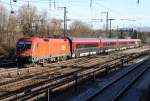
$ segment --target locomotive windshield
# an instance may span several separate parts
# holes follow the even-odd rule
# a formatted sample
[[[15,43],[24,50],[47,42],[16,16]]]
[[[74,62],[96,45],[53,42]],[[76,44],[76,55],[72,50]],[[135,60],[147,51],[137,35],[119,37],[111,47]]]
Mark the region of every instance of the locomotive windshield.
[[[31,49],[31,45],[32,43],[31,42],[19,41],[17,44],[17,50],[20,51],[24,51],[28,49]]]

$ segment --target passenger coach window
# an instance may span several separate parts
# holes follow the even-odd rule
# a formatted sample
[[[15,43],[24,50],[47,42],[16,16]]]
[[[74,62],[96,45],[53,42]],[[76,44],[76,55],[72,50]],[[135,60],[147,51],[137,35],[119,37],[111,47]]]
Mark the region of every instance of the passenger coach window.
[[[77,46],[75,47],[80,48],[85,48],[94,47],[98,47],[98,44],[77,44]]]
[[[109,44],[111,45],[112,46],[113,46],[117,44],[113,42]]]
[[[104,43],[104,46],[109,46],[109,43]]]

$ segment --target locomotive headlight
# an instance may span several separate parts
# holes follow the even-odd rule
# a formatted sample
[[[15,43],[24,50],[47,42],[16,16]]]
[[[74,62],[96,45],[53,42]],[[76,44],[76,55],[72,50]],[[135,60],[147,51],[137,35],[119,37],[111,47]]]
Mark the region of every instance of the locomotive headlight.
[[[15,61],[17,62],[19,57],[20,56],[16,56]]]

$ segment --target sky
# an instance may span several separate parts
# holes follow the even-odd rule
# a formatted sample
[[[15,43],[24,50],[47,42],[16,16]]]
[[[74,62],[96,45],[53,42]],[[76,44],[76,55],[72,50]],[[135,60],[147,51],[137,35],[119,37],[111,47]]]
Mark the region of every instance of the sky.
[[[139,5],[136,0],[17,0],[17,2],[16,3],[12,2],[12,8],[10,6],[10,0],[4,0],[0,0],[0,3],[4,5],[9,9],[11,10],[11,9],[17,10],[18,8],[19,7],[24,4],[28,4],[28,1],[29,1],[29,4],[32,5],[36,6],[37,8],[40,12],[45,11],[49,14],[48,15],[49,19],[54,18],[63,19],[63,9],[58,7],[67,7],[67,18],[71,20],[71,21],[68,22],[69,25],[72,21],[79,20],[88,24],[92,27],[95,28],[105,28],[106,18],[106,14],[101,12],[108,12],[109,16],[109,18],[116,19],[112,21],[112,26],[113,28],[132,27],[143,27],[145,26],[150,27],[150,13],[149,8],[150,0],[139,0]],[[92,20],[94,19],[103,19],[102,23],[100,20]],[[120,20],[122,19],[127,19],[125,20]],[[92,3],[89,2],[92,1]],[[50,2],[50,1],[51,1],[51,5]]]

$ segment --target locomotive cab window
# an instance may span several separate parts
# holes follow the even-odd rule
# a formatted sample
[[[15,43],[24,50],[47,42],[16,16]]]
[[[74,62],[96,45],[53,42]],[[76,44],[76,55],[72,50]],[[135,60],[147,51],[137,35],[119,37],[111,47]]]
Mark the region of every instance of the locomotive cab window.
[[[24,51],[30,49],[31,49],[31,44],[33,43],[29,42],[21,41],[17,43],[17,50]]]

